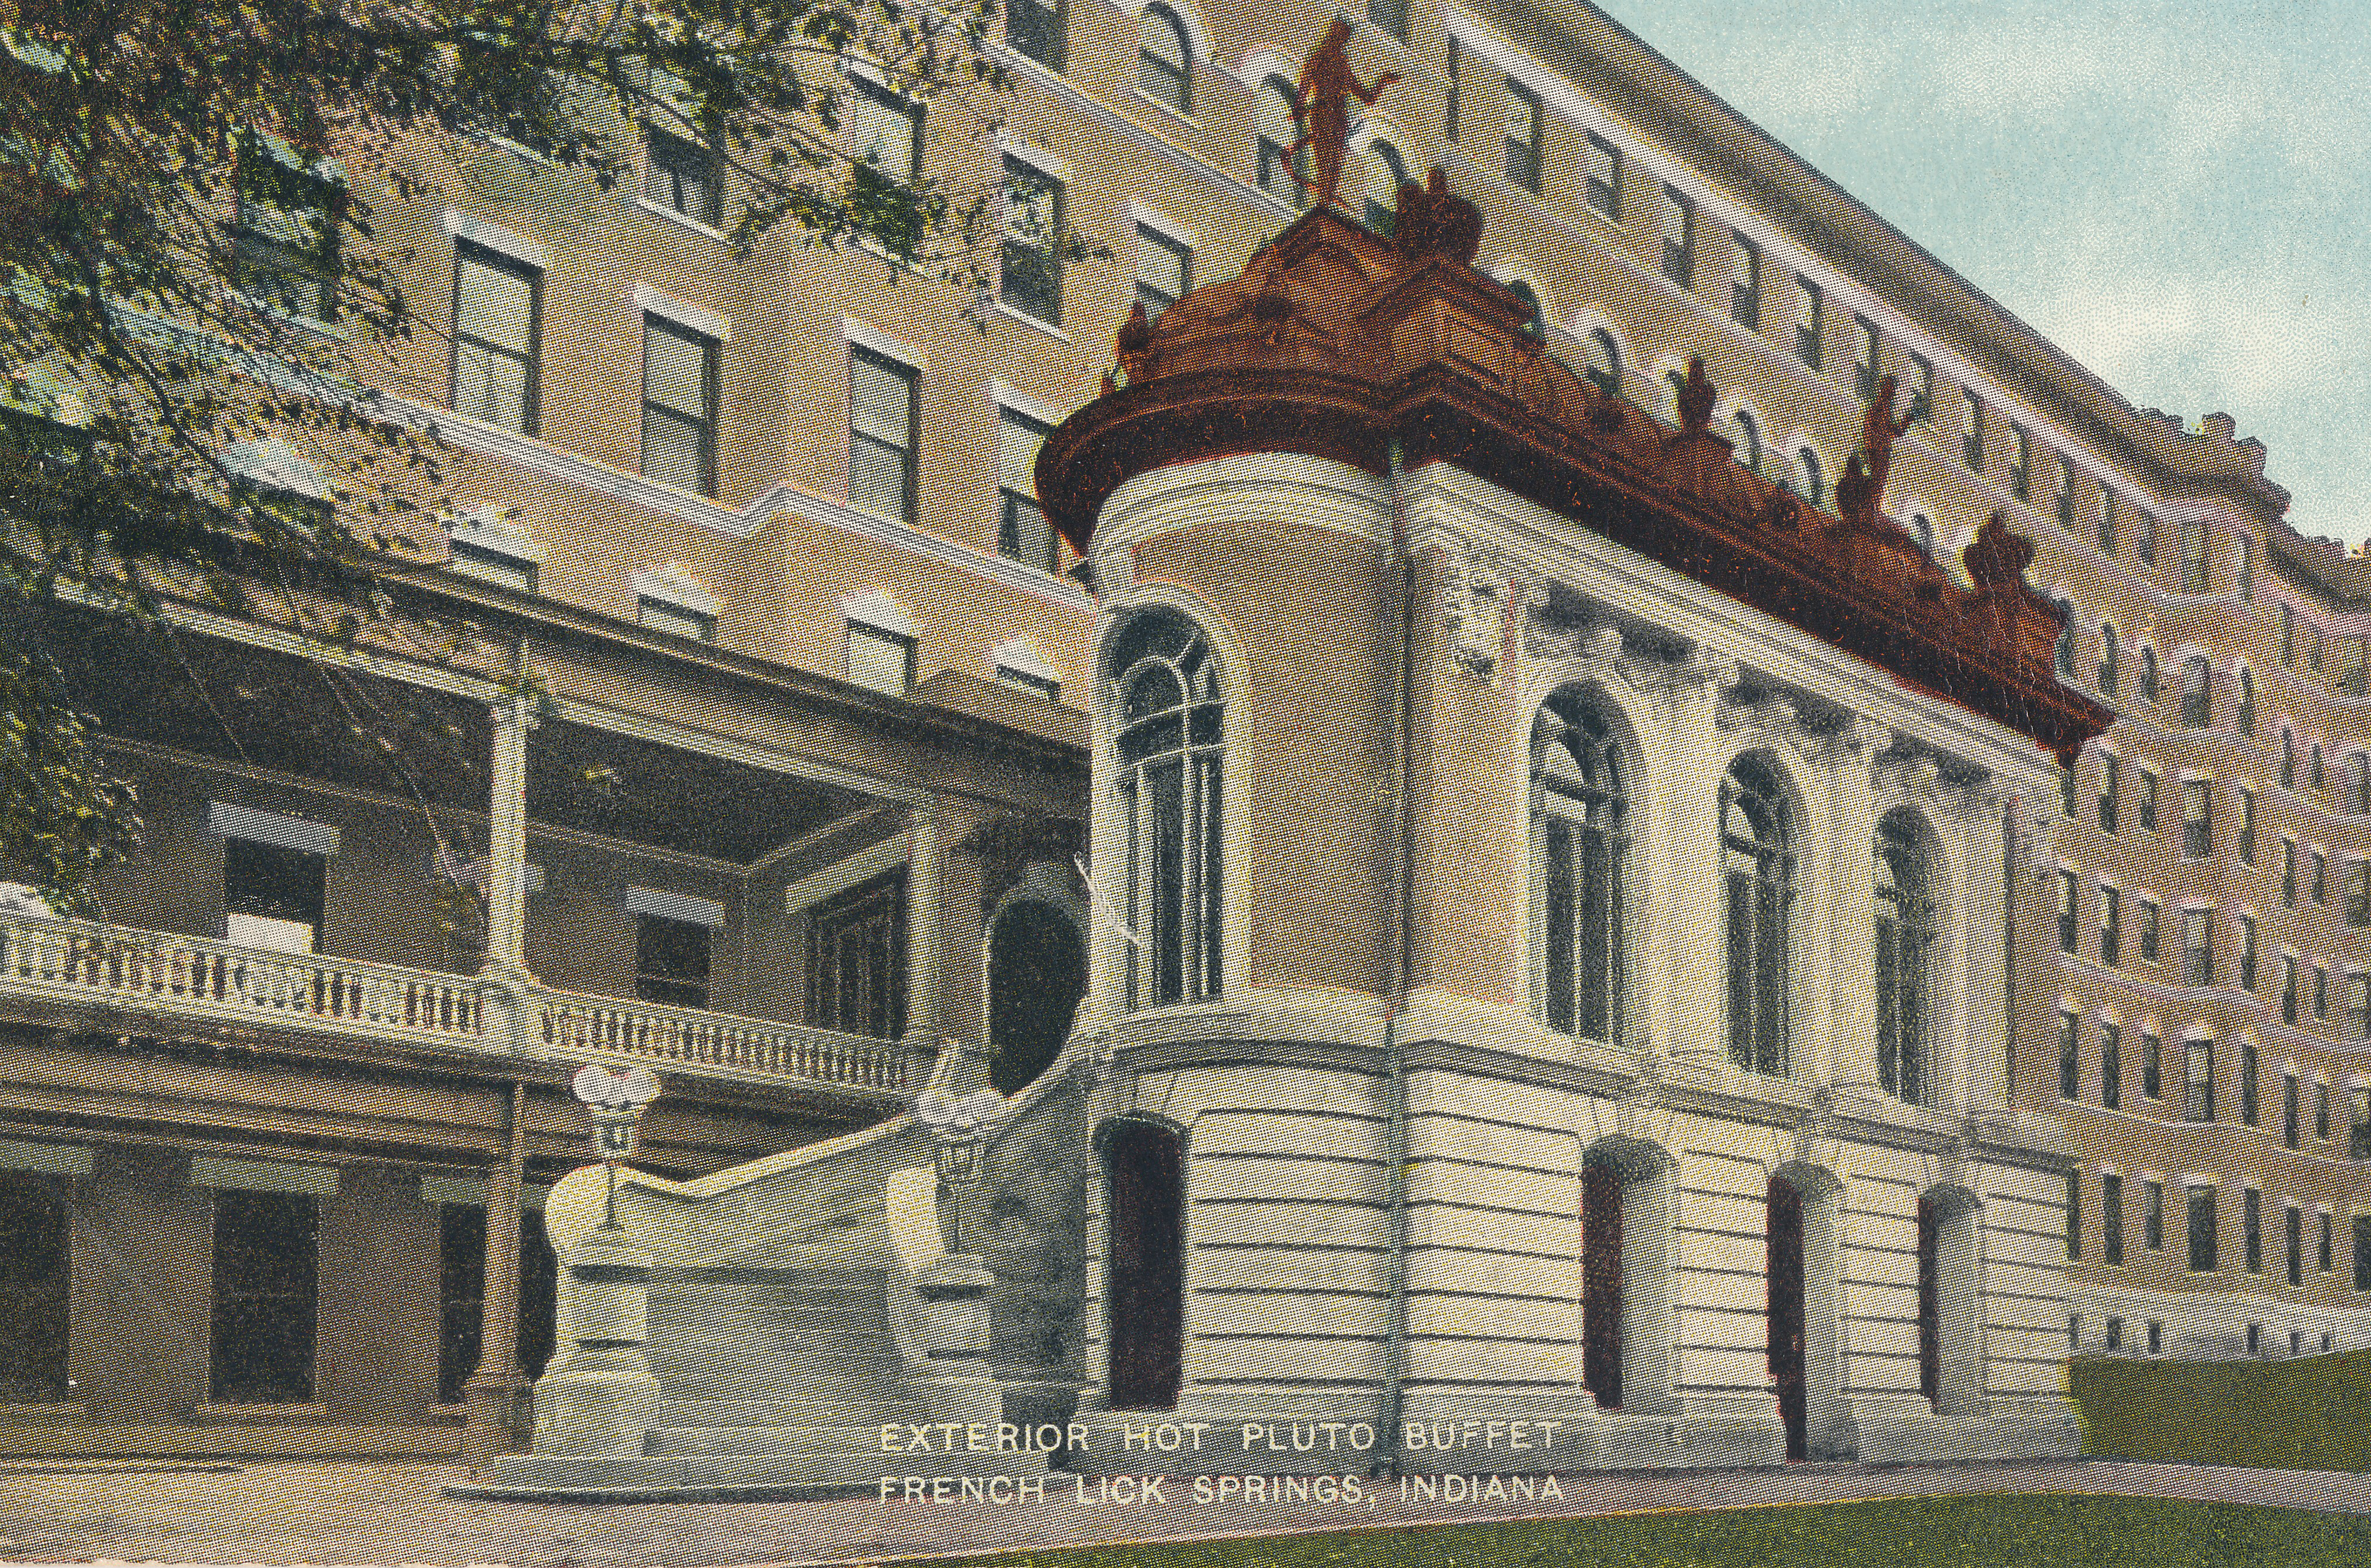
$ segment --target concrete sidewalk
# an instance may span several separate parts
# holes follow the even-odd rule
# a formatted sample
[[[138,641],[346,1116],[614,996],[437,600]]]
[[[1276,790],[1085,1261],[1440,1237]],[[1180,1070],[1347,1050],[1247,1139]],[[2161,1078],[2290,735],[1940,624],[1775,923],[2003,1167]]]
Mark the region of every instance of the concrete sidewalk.
[[[849,1497],[791,1503],[563,1505],[447,1499],[440,1489],[468,1479],[457,1465],[264,1463],[210,1469],[160,1462],[12,1461],[0,1465],[0,1560],[251,1564],[505,1564],[519,1568],[697,1568],[719,1564],[862,1562],[1093,1543],[1274,1534],[1495,1518],[1995,1492],[2049,1492],[2178,1497],[2348,1512],[2371,1512],[2371,1476],[2354,1473],[2234,1470],[2099,1462],[2054,1462],[1932,1468],[1795,1467],[1780,1470],[1596,1473],[1556,1478],[1563,1500],[1403,1501],[1395,1482],[1366,1482],[1381,1494],[1354,1503],[1194,1502],[1189,1484],[1170,1481],[1159,1497],[1109,1505],[1081,1502],[1073,1478],[1057,1474],[1043,1499],[984,1505]]]

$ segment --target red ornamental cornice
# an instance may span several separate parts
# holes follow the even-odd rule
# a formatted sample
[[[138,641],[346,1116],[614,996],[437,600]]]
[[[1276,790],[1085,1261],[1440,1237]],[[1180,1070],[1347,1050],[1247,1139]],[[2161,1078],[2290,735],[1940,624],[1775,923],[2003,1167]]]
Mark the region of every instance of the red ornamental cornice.
[[[2114,716],[2055,677],[2060,611],[2023,582],[2033,548],[1996,514],[1963,554],[1971,587],[1951,581],[1864,493],[1845,517],[1823,513],[1736,463],[1729,444],[1705,428],[1711,391],[1694,369],[1678,432],[1583,379],[1528,334],[1529,306],[1471,267],[1480,215],[1442,188],[1437,170],[1431,190],[1404,185],[1397,238],[1383,240],[1328,208],[1309,213],[1254,256],[1241,277],[1199,288],[1170,307],[1149,330],[1135,317],[1121,333],[1118,385],[1064,421],[1045,442],[1037,464],[1037,492],[1057,529],[1084,554],[1101,505],[1128,478],[1159,467],[1235,454],[1289,452],[1336,460],[1384,476],[1394,442],[1406,469],[1444,460],[1888,671],[1905,685],[2009,726],[2067,761]]]

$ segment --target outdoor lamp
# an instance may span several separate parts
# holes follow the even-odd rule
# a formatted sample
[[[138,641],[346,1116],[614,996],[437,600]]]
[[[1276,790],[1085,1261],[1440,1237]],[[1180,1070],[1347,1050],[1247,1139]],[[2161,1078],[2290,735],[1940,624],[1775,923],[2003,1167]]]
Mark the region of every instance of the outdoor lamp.
[[[633,1152],[641,1112],[660,1094],[660,1081],[649,1068],[636,1065],[621,1073],[590,1064],[575,1074],[571,1086],[577,1100],[587,1107],[595,1127],[596,1145],[607,1172],[607,1193],[604,1228],[617,1230],[615,1203],[617,1161]]]

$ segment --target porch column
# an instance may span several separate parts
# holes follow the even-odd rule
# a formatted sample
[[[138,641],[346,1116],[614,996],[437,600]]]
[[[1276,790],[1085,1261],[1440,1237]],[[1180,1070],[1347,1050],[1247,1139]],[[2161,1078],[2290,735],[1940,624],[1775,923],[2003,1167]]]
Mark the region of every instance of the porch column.
[[[938,1000],[941,886],[944,855],[943,809],[936,796],[911,807],[908,823],[907,1032],[908,1090],[918,1090],[939,1049]]]
[[[481,974],[491,978],[525,979],[524,938],[526,865],[526,794],[528,735],[536,721],[526,698],[512,694],[492,706],[490,837],[484,880],[487,906],[486,948]]]
[[[518,1410],[526,1387],[517,1364],[520,1228],[525,1153],[526,1085],[517,1081],[511,1085],[504,1157],[488,1174],[485,1217],[485,1251],[481,1300],[481,1363],[465,1387],[464,1456],[472,1464],[515,1450],[519,1425]]]

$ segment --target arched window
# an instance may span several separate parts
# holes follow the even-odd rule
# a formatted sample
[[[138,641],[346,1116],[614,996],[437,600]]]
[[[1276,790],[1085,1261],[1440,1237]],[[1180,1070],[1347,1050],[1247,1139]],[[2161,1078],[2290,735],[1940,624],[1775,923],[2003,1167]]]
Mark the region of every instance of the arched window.
[[[2279,767],[2279,786],[2285,790],[2294,790],[2296,786],[2296,753],[2293,732],[2284,729],[2282,735],[2282,752]]]
[[[1221,983],[1223,691],[1215,660],[1201,628],[1177,612],[1156,608],[1139,613],[1116,636],[1108,667],[1120,723],[1115,744],[1119,809],[1128,826],[1120,905],[1135,940],[1128,944],[1125,986],[1128,1009],[1218,997]]]
[[[1874,844],[1876,917],[1875,974],[1878,1008],[1877,1063],[1879,1085],[1889,1093],[1909,1103],[1923,1103],[1926,1090],[1928,960],[1937,933],[1930,860],[1920,822],[1907,811],[1895,811],[1880,823]]]
[[[1623,769],[1613,736],[1602,714],[1579,696],[1561,694],[1546,702],[1535,718],[1532,745],[1533,888],[1539,916],[1542,1015],[1550,1028],[1594,1040],[1619,1043],[1622,1032],[1625,951],[1624,874],[1627,843]]]
[[[1719,798],[1725,890],[1729,1043],[1732,1061],[1743,1070],[1782,1077],[1789,1075],[1787,1019],[1788,978],[1787,923],[1792,895],[1790,833],[1787,798],[1768,762],[1748,755],[1735,761],[1721,782]]]
[[[1823,503],[1823,497],[1821,467],[1815,454],[1809,446],[1799,449],[1797,460],[1796,488],[1801,498],[1816,508]]]
[[[2153,705],[2158,701],[2160,693],[2157,656],[2153,647],[2144,645],[2141,650],[2142,670],[2139,694],[2143,701]]]
[[[2184,658],[2181,667],[2181,714],[2183,724],[2192,728],[2206,728],[2212,724],[2212,694],[2210,666],[2204,655],[2192,654]]]
[[[1541,303],[1534,289],[1528,282],[1519,278],[1508,282],[1507,287],[1528,309],[1528,317],[1521,329],[1524,334],[1535,340],[1544,338],[1544,317]]]
[[[1280,76],[1271,76],[1263,83],[1255,95],[1257,183],[1262,190],[1298,208],[1304,200],[1296,174],[1305,177],[1306,153],[1291,151],[1299,137],[1293,108],[1294,86]]]
[[[1367,226],[1376,234],[1389,238],[1394,232],[1398,188],[1408,179],[1405,164],[1397,151],[1388,143],[1378,140],[1371,144],[1366,162],[1367,194],[1365,211]]]
[[[2243,665],[2238,671],[2238,706],[2235,720],[2236,730],[2243,736],[2253,736],[2256,726],[2256,694],[2251,672]]]
[[[2111,698],[2115,696],[2118,672],[2119,640],[2113,623],[2102,623],[2100,636],[2100,647],[2098,669],[2098,688],[2101,696]]]
[[[1585,375],[1609,401],[1621,396],[1622,377],[1620,352],[1617,345],[1606,330],[1600,329],[1591,332],[1589,339],[1589,361]]]
[[[1139,90],[1148,97],[1183,116],[1190,111],[1190,46],[1186,28],[1174,11],[1157,2],[1145,6],[1139,18]]]
[[[1737,458],[1749,471],[1760,473],[1762,456],[1758,427],[1750,411],[1741,406],[1732,416],[1737,433],[1734,452]]]

